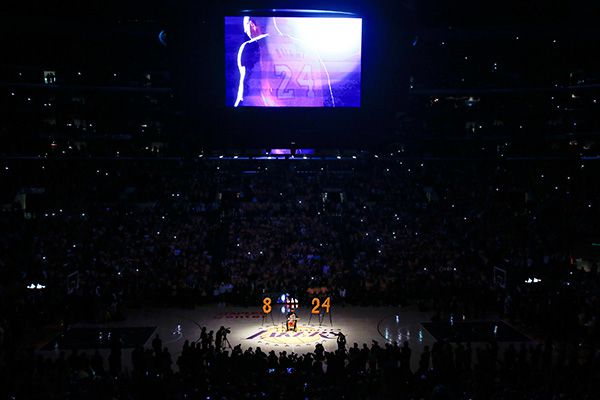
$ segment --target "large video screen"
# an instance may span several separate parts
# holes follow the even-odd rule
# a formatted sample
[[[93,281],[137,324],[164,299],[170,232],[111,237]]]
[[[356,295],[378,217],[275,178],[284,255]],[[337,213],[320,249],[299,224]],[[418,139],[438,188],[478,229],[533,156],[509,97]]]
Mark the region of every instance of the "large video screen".
[[[232,107],[360,107],[361,97],[361,74],[362,18],[290,17],[272,17],[236,16],[225,18],[226,92],[226,105]]]

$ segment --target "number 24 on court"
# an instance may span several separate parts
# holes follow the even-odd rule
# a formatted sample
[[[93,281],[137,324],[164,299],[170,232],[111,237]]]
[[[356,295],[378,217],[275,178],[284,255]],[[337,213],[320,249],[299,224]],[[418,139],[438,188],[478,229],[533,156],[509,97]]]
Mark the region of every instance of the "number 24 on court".
[[[325,309],[325,313],[329,313],[331,304],[330,297],[327,297],[323,303],[321,305],[320,299],[318,298],[314,298],[312,299],[312,303],[313,307],[311,311],[312,314],[320,314],[320,312],[319,308],[321,308]]]

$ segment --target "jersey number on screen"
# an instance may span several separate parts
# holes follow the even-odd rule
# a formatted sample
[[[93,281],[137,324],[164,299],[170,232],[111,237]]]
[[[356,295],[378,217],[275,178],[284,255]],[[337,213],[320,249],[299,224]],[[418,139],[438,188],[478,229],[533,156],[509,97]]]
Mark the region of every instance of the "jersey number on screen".
[[[314,89],[314,81],[312,78],[312,69],[311,65],[304,65],[298,76],[294,77],[292,69],[287,65],[279,64],[274,66],[275,70],[275,76],[280,78],[281,82],[277,91],[277,97],[280,99],[291,99],[295,97],[295,90],[289,87],[291,79],[295,79],[296,85],[308,91],[307,92],[307,97],[312,98],[315,96]]]

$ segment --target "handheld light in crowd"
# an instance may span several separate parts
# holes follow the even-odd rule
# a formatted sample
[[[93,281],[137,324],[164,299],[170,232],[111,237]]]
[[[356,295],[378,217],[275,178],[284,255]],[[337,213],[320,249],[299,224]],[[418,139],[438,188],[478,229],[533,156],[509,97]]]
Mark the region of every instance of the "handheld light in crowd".
[[[38,290],[45,289],[46,285],[36,284],[33,283],[25,287],[28,289],[33,290]]]
[[[535,278],[535,277],[533,278],[527,278],[529,279],[525,280],[525,283],[529,284],[533,283],[537,283],[541,282],[541,279]]]

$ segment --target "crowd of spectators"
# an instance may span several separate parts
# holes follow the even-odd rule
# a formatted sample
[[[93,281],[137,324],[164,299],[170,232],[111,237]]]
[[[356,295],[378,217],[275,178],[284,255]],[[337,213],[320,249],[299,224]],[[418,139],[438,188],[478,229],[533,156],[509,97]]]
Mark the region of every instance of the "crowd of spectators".
[[[593,355],[598,342],[599,278],[591,244],[598,221],[598,187],[594,183],[595,164],[588,162],[413,160],[373,158],[343,161],[79,161],[67,162],[15,161],[0,171],[0,180],[10,193],[2,199],[0,250],[0,292],[2,296],[0,328],[1,371],[23,362],[21,379],[39,379],[64,386],[52,390],[71,390],[72,371],[85,371],[81,389],[100,395],[136,396],[155,387],[168,398],[209,392],[235,398],[232,393],[288,393],[280,385],[315,399],[341,389],[350,397],[367,392],[386,397],[397,391],[406,396],[431,397],[433,388],[452,382],[460,398],[493,393],[510,399],[510,390],[546,398],[542,393],[566,393],[574,398],[593,389],[585,385],[575,391],[572,373],[589,383],[597,371],[596,358],[579,355],[575,367],[563,357],[551,366],[527,350],[528,357],[499,357],[493,346],[468,369],[455,366],[460,348],[438,343],[438,354],[446,354],[446,366],[409,373],[394,358],[398,348],[388,345],[357,352],[377,361],[357,366],[351,351],[319,356],[264,355],[257,351],[237,350],[230,354],[187,346],[182,355],[184,361],[175,368],[155,354],[152,369],[136,368],[129,374],[96,372],[94,357],[76,355],[70,360],[46,361],[23,357],[23,352],[43,327],[83,321],[105,322],[126,317],[128,308],[155,305],[186,307],[215,302],[256,306],[264,293],[283,292],[301,298],[314,288],[328,291],[339,304],[370,305],[414,305],[433,311],[436,319],[455,312],[471,319],[493,311],[540,338],[556,341],[570,350],[581,347]],[[270,375],[263,367],[252,369],[258,377],[234,382],[241,365],[261,365],[262,361],[287,366]],[[495,267],[507,272],[503,282],[495,281]],[[534,277],[542,282],[525,283]]]
[[[136,347],[131,354],[131,370],[121,367],[122,354],[119,339],[114,337],[107,361],[97,351],[92,355],[74,350],[68,355],[62,352],[55,360],[31,353],[14,364],[4,377],[6,391],[15,399],[248,399],[325,399],[332,398],[365,399],[591,399],[600,392],[600,360],[597,354],[584,352],[577,348],[556,347],[551,341],[535,345],[510,345],[502,351],[495,342],[475,348],[469,343],[436,342],[432,347],[426,346],[418,357],[418,368],[411,368],[412,351],[407,342],[380,344],[374,340],[371,345],[354,343],[348,349],[344,340],[338,340],[338,350],[327,352],[321,344],[316,345],[314,351],[303,354],[270,351],[264,353],[260,347],[243,349],[239,345],[229,350],[216,346],[212,339],[184,343],[181,354],[174,363],[169,351],[157,335],[149,348]]]

